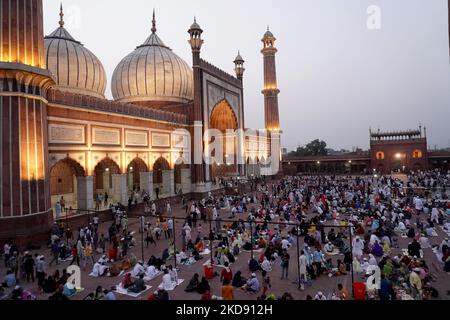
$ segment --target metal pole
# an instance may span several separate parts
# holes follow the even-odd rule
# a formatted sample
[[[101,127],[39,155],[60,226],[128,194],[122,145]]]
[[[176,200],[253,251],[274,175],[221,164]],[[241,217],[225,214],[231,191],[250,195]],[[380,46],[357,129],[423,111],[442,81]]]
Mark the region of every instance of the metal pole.
[[[143,215],[140,220],[141,238],[141,252],[142,260],[143,264],[145,260],[144,257],[144,234],[145,222],[145,218]]]
[[[209,235],[210,243],[210,261],[211,267],[213,264],[213,241],[214,235],[213,237],[212,230],[211,219],[209,219],[209,227],[210,231]]]
[[[65,227],[66,231],[66,237],[67,247],[69,247],[69,240],[67,236],[68,234],[69,225],[68,222],[68,210],[66,210],[66,229]]]
[[[173,237],[174,251],[174,257],[175,263],[174,261],[175,269],[177,269],[177,266],[176,251],[177,253],[176,248],[176,229],[175,222],[176,222],[173,218],[172,221],[173,228],[172,229],[173,233]]]
[[[352,288],[352,295],[354,298],[354,278],[353,261],[353,255],[352,238],[352,228],[350,224],[349,225],[349,232],[350,248],[351,266],[351,270]]]
[[[254,220],[250,219],[250,223],[251,239],[251,256],[252,260],[254,258],[253,255],[253,226],[252,228],[253,221]]]
[[[297,231],[297,257],[298,275],[298,288],[299,290],[301,286],[300,271],[299,254],[300,247],[299,246],[299,241],[300,229],[297,225],[296,229]]]

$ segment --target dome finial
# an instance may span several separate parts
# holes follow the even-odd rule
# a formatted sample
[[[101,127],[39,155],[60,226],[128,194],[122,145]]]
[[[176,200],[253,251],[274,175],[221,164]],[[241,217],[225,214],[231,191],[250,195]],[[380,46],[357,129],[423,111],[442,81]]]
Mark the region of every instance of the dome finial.
[[[152,24],[152,28],[151,30],[153,34],[155,34],[157,30],[156,27],[155,11],[155,9],[153,9],[153,15]]]
[[[60,19],[59,24],[61,28],[64,27],[64,20],[63,18],[64,16],[62,3],[61,1],[60,7],[60,11],[59,16],[60,14]]]

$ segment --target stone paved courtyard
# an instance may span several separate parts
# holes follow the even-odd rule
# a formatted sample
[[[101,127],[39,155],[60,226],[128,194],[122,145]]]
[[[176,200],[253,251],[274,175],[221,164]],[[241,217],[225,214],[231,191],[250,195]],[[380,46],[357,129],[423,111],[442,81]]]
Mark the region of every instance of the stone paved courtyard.
[[[339,282],[350,291],[352,281],[350,275],[329,278],[323,275],[306,286],[304,291],[298,290],[295,281],[297,277],[297,250],[295,245],[289,249],[290,261],[288,280],[281,280],[281,270],[279,257],[273,265],[273,270],[269,273],[273,287],[268,292],[279,296],[288,291],[296,299],[306,299],[307,294],[314,296],[319,290],[327,295],[335,290]],[[178,275],[180,279],[185,279],[183,283],[169,293],[171,299],[182,300],[199,300],[201,296],[196,293],[186,293],[184,290],[194,273],[198,273],[200,277],[204,275],[203,264],[211,257],[207,254],[203,259],[189,266],[178,265]],[[120,283],[123,277],[104,277],[96,278],[88,276],[93,267],[88,263],[86,269],[82,268],[81,283],[84,290],[70,299],[81,300],[100,285],[104,288],[110,288]],[[424,249],[424,258],[438,280],[432,284],[440,293],[439,299],[449,299],[447,292],[450,288],[450,275],[442,271],[442,265],[437,259],[431,248]],[[250,252],[241,251],[235,262],[231,266],[233,273],[241,270],[244,277],[250,277],[248,262],[250,258]],[[144,263],[152,255],[160,257],[164,249],[168,247],[168,241],[162,236],[155,246],[151,244],[147,249],[144,243]],[[129,218],[129,231],[135,231],[137,245],[130,249],[135,254],[137,258],[141,260],[141,248],[138,218]],[[136,298],[126,295],[116,294],[116,298],[120,300],[141,299],[147,299],[150,293],[156,290],[162,279],[161,275],[146,284],[151,285],[151,289]],[[58,265],[48,266],[50,254],[50,249],[42,246],[40,250],[32,252],[33,256],[37,252],[46,256],[47,274],[53,273],[57,268],[61,270],[69,265],[69,261],[62,262]],[[40,294],[37,287],[37,283],[26,283],[25,279],[20,279],[20,285],[25,289],[29,289],[40,299],[48,299],[49,294]],[[258,296],[246,293],[242,290],[235,288],[234,292],[236,300],[255,300]],[[209,281],[212,295],[220,296],[221,284],[218,276]],[[184,220],[175,220],[176,240],[177,249],[181,247],[181,227]],[[184,217],[185,213],[179,202],[173,202],[172,207],[174,217]],[[401,248],[407,248],[409,239],[399,237],[399,248],[392,251],[391,256],[401,252]],[[438,244],[446,237],[445,233],[437,227],[438,236],[430,239],[431,245]],[[111,221],[100,223],[100,231],[106,234]],[[221,219],[229,219],[230,213],[223,209],[219,211]],[[364,280],[363,275],[354,275],[355,282]],[[5,275],[5,270],[3,260],[0,267],[0,275]],[[203,235],[210,231],[207,223],[203,228]],[[342,255],[332,256],[334,264],[337,259],[343,259]],[[192,233],[193,239],[198,234],[194,227]],[[300,249],[304,246],[302,237],[300,237]],[[99,259],[101,255],[97,253],[94,257],[95,261]],[[215,267],[214,271],[220,273],[221,267]],[[174,260],[170,259],[166,264],[174,264]],[[258,277],[262,283],[260,271]],[[261,253],[254,253],[257,258]],[[155,218],[150,218],[152,224]]]

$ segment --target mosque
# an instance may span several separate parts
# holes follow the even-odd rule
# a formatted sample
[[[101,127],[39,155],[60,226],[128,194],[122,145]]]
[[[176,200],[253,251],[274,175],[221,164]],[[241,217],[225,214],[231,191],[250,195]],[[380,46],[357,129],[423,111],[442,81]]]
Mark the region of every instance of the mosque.
[[[65,26],[63,8],[56,30],[43,37],[43,0],[10,0],[1,2],[0,47],[0,187],[0,240],[15,238],[18,242],[46,235],[54,220],[54,204],[63,197],[67,205],[81,212],[94,209],[94,195],[107,193],[112,202],[127,203],[131,190],[147,191],[152,196],[157,189],[160,196],[169,197],[178,194],[202,195],[219,187],[218,180],[224,177],[244,178],[264,174],[263,161],[273,154],[280,154],[279,150],[271,150],[271,141],[280,137],[275,57],[277,51],[274,36],[268,29],[262,37],[262,53],[264,62],[264,94],[265,134],[258,133],[243,135],[237,132],[245,130],[243,89],[244,59],[238,54],[234,61],[235,76],[227,73],[201,58],[202,30],[196,20],[189,28],[187,37],[192,51],[192,63],[184,61],[158,36],[155,15],[147,38],[119,62],[111,78],[112,101],[105,98],[107,76],[100,60],[78,39],[74,39]],[[223,162],[207,163],[199,154],[209,147],[209,141],[202,134],[211,128],[224,133],[223,153],[225,158]],[[195,143],[195,135],[200,132],[201,143]]]

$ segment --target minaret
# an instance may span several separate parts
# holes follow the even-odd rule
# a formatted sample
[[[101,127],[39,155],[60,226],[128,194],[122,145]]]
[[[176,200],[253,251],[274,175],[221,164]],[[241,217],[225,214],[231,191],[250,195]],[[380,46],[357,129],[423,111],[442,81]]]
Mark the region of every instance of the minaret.
[[[193,142],[192,140],[193,151],[192,160],[193,158],[192,173],[192,181],[196,186],[197,190],[201,190],[204,186],[205,182],[205,166],[203,162],[203,131],[204,133],[203,122],[202,95],[202,73],[200,65],[200,53],[203,42],[202,35],[203,31],[196,21],[196,17],[188,32],[190,36],[189,43],[191,47],[193,60],[193,84],[194,94],[193,111],[194,131],[201,131],[201,143],[196,139],[196,135],[192,133]]]
[[[50,86],[54,84],[51,74],[46,68],[44,46],[42,0],[30,0],[24,1],[16,0],[2,1],[1,20],[2,21],[0,48],[0,184],[0,240],[12,239],[16,243],[26,243],[32,238],[47,239],[53,217],[50,199],[47,132],[47,106],[46,93]]]
[[[280,91],[277,87],[277,85],[275,55],[277,51],[275,44],[276,39],[268,28],[261,41],[263,42],[263,48],[261,52],[264,58],[264,88],[262,92],[264,96],[265,103],[265,127],[269,132],[280,129],[279,121],[278,102],[278,95]]]
[[[279,120],[278,101],[278,95],[280,91],[277,86],[276,67],[275,56],[277,52],[275,45],[276,38],[274,36],[270,31],[269,26],[261,41],[263,42],[263,48],[261,51],[264,61],[264,88],[262,91],[264,98],[265,130],[267,130],[268,144],[268,155],[271,159],[270,168],[272,169],[266,174],[271,175],[275,175],[281,167],[281,150],[280,137],[281,133]],[[276,160],[278,163],[274,164]],[[277,150],[271,150],[275,148]]]

